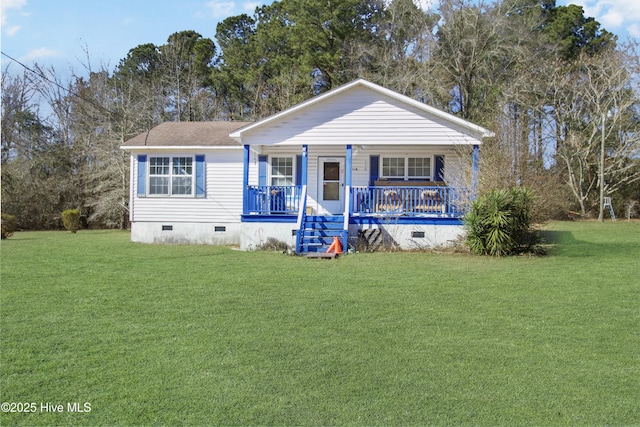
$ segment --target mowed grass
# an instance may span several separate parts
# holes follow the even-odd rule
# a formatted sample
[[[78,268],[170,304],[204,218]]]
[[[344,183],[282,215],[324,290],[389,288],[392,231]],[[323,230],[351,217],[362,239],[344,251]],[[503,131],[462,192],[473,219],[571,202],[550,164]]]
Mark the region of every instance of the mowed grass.
[[[36,413],[0,413],[0,425],[549,425],[640,425],[640,223],[550,223],[545,234],[552,247],[547,257],[484,258],[457,254],[411,253],[352,254],[332,261],[307,259],[266,252],[245,253],[221,247],[144,245],[131,243],[126,232],[101,231],[20,233],[1,243],[0,336],[0,402],[36,402]],[[67,403],[90,403],[90,412],[68,413]],[[64,404],[63,414],[40,410],[45,403]]]

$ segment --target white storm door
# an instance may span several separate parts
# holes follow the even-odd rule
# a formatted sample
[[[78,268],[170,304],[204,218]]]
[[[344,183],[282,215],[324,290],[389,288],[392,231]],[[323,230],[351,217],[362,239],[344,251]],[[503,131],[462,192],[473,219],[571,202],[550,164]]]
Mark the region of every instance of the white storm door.
[[[345,158],[341,157],[318,157],[318,189],[320,210],[332,214],[342,214],[344,211],[344,182]]]

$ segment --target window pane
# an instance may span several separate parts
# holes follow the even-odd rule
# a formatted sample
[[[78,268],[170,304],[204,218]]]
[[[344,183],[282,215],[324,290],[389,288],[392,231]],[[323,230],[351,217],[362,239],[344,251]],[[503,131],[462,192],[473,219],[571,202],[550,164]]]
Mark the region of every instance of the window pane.
[[[293,181],[292,178],[282,177],[272,177],[272,181],[271,185],[276,186],[289,186],[293,185]]]
[[[404,170],[405,162],[405,158],[383,158],[383,171],[382,175],[386,177],[404,177],[405,172]]]
[[[192,175],[192,157],[180,157],[173,159],[173,175]]]
[[[153,195],[169,195],[169,177],[163,177],[151,176],[149,182],[150,187],[149,188],[149,193]]]
[[[190,195],[192,191],[192,177],[174,176],[172,179],[172,194],[177,195]]]
[[[340,181],[340,162],[324,162],[324,180],[329,181]]]
[[[423,178],[431,176],[430,169],[430,158],[408,158],[408,177],[419,177]]]
[[[170,157],[151,157],[149,161],[149,175],[169,175],[169,169]]]
[[[323,185],[323,200],[340,200],[340,182],[324,182]]]

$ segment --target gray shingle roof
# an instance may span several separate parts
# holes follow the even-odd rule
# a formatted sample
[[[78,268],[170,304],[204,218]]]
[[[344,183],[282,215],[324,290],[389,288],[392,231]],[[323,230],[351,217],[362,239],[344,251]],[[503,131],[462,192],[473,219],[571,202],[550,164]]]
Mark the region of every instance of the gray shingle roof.
[[[240,146],[238,142],[229,137],[229,133],[238,129],[251,123],[252,122],[228,121],[214,121],[210,122],[165,122],[125,142],[122,147],[140,147],[147,146],[151,147],[204,146]]]

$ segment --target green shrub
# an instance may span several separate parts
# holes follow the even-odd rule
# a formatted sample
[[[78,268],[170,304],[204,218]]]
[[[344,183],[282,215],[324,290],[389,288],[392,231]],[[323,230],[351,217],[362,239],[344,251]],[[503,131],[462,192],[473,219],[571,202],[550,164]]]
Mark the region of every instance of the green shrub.
[[[1,221],[1,236],[0,236],[2,240],[6,239],[12,235],[16,231],[17,227],[17,221],[15,216],[13,215],[2,213],[0,223]]]
[[[471,251],[476,254],[499,256],[511,255],[526,252],[543,253],[540,237],[537,231],[531,230],[531,214],[533,203],[533,194],[526,188],[515,187],[510,190],[494,190],[480,197],[473,202],[471,209],[464,218],[467,235],[466,243]]]
[[[68,209],[62,212],[62,218],[64,227],[69,231],[76,233],[80,227],[80,213],[78,209]]]

